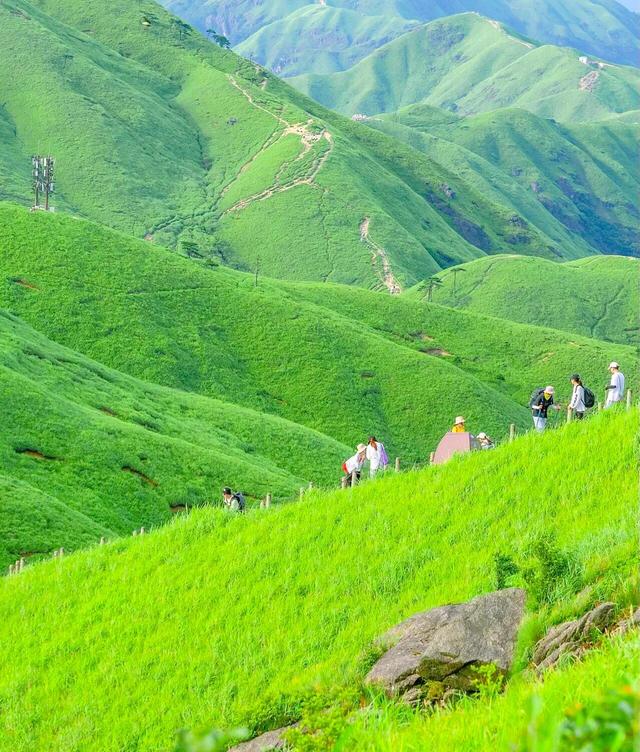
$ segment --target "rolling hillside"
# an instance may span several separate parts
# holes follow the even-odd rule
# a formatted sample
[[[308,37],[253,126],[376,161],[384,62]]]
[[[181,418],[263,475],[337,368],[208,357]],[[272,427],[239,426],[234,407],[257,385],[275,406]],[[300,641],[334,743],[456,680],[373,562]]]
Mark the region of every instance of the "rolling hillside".
[[[89,223],[5,206],[0,209],[0,231],[4,239],[0,262],[0,304],[52,339],[105,365],[153,383],[194,392],[288,419],[352,446],[372,431],[385,437],[390,450],[411,462],[425,459],[454,416],[462,410],[476,424],[502,437],[512,421],[525,428],[530,422],[526,405],[531,389],[540,381],[563,381],[578,367],[595,385],[604,381],[604,368],[613,356],[626,364],[636,363],[634,349],[543,329],[504,322],[497,329],[492,319],[396,297],[335,285],[296,285],[256,278],[224,268],[199,263]]]
[[[537,201],[511,201],[504,191],[488,192],[472,172],[447,168],[392,139],[323,109],[263,70],[214,45],[152,3],[141,8],[119,0],[106,11],[103,2],[9,0],[0,7],[0,84],[4,88],[0,115],[0,175],[4,177],[0,197],[29,202],[31,153],[47,150],[57,158],[55,206],[165,246],[189,248],[190,254],[221,261],[236,268],[284,278],[339,282],[395,291],[453,264],[514,250],[513,220],[523,214],[517,244],[519,253],[571,260],[599,252],[588,237],[569,229],[550,213],[537,211]]]
[[[243,57],[255,60],[278,75],[286,77],[304,74],[311,70],[317,73],[328,73],[347,69],[378,48],[416,26],[419,22],[392,16],[363,16],[357,11],[320,4],[306,6],[282,19],[259,29],[249,38],[235,47],[235,51]]]
[[[612,0],[496,0],[438,0],[432,3],[421,0],[320,0],[319,5],[327,8],[324,12],[329,15],[337,8],[352,9],[359,17],[363,29],[371,16],[400,17],[424,22],[467,11],[473,11],[505,23],[523,34],[546,43],[575,47],[587,53],[625,64],[637,65],[639,48],[638,18],[630,10],[639,11],[638,0],[626,0],[621,4]],[[266,65],[271,49],[269,42],[282,45],[283,32],[302,9],[309,11],[318,5],[310,0],[265,0],[259,3],[252,0],[163,0],[164,5],[203,30],[212,27],[229,36],[234,45],[246,40],[242,47],[251,47],[257,33],[267,56],[258,61]],[[322,28],[323,20],[317,11],[308,17],[307,35],[311,35],[318,24]],[[318,73],[325,56],[309,57],[307,73]],[[297,48],[297,40],[290,39],[291,50]]]
[[[514,34],[494,20],[470,12],[429,23],[407,33],[378,49],[349,70],[325,75],[309,74],[292,79],[295,86],[326,106],[348,115],[359,113],[370,115],[393,111],[415,104],[425,104],[450,110],[465,116],[507,107],[518,107],[542,116],[565,122],[587,122],[604,119],[614,114],[638,109],[640,72],[634,68],[591,61],[586,65],[579,60],[580,53],[573,49],[542,45]]]
[[[30,752],[35,749],[115,752],[127,748],[170,752],[179,729],[247,726],[253,733],[298,719],[305,699],[314,694],[316,707],[329,706],[338,691],[358,708],[359,685],[376,655],[371,641],[401,619],[427,607],[463,600],[495,588],[495,554],[507,555],[536,569],[536,542],[547,539],[564,565],[539,590],[529,589],[527,621],[520,639],[515,675],[503,696],[479,696],[430,714],[405,709],[366,693],[349,730],[344,713],[336,719],[345,750],[391,750],[429,748],[435,750],[504,750],[535,734],[536,749],[550,750],[562,717],[574,704],[601,701],[603,689],[618,689],[636,679],[637,639],[609,638],[577,662],[564,664],[540,683],[526,670],[532,644],[548,625],[583,613],[590,604],[613,598],[621,608],[638,603],[635,471],[633,437],[638,428],[636,413],[611,414],[437,468],[382,479],[349,492],[313,496],[303,502],[233,518],[212,510],[201,510],[156,532],[29,568],[22,574],[0,581],[0,698],[2,705],[0,748],[5,752]]]
[[[453,269],[441,274],[443,285],[434,289],[432,295],[434,301],[441,304],[524,323],[534,323],[604,340],[639,345],[638,313],[640,306],[640,266],[636,260],[619,258],[598,258],[564,264],[555,264],[540,260],[514,256],[476,262],[462,266],[463,274],[456,273],[456,288],[454,292]],[[420,285],[408,294],[422,297],[426,294],[424,285]]]
[[[518,206],[521,215],[541,226],[547,214],[559,221],[569,230],[579,234],[601,252],[640,256],[639,211],[633,197],[640,192],[640,174],[628,166],[634,164],[639,131],[638,124],[617,119],[595,123],[561,124],[519,109],[508,109],[465,118],[425,105],[415,105],[381,118],[371,118],[366,123],[371,127],[385,132],[426,154],[445,169],[455,172],[464,164],[466,182],[474,173],[476,187],[484,186],[484,192],[501,192],[507,201]],[[514,226],[514,237],[518,237],[518,227]]]
[[[21,556],[37,556],[63,546],[67,552],[98,540],[131,533],[133,529],[160,525],[188,506],[219,503],[221,486],[228,484],[246,491],[249,503],[271,491],[275,500],[291,497],[310,480],[318,484],[334,484],[339,466],[351,449],[313,431],[281,419],[189,393],[166,389],[123,375],[51,342],[8,314],[0,314],[1,407],[4,418],[0,441],[2,472],[0,479],[0,567],[4,568]]]

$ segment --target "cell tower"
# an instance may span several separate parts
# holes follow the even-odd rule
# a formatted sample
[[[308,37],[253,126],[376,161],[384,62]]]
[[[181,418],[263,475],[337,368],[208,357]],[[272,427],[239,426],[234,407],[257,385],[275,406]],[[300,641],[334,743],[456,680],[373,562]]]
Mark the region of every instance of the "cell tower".
[[[33,168],[32,172],[33,178],[33,187],[35,195],[35,202],[32,211],[42,210],[51,211],[52,209],[49,205],[50,196],[54,191],[54,158],[50,156],[32,156],[32,162]],[[44,206],[39,205],[43,196],[44,198]]]

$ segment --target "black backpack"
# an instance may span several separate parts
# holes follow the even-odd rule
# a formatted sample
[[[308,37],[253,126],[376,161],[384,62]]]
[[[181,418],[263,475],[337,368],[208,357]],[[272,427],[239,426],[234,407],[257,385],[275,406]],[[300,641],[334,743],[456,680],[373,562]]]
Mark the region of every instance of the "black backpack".
[[[587,387],[583,387],[584,391],[584,404],[586,408],[593,408],[595,405],[595,396],[593,392]]]
[[[237,500],[238,504],[238,511],[240,512],[244,512],[246,507],[246,503],[245,498],[242,492],[238,492],[234,494],[234,498]]]
[[[529,407],[532,408],[538,403],[540,398],[544,392],[544,388],[537,388],[532,394],[529,403]]]

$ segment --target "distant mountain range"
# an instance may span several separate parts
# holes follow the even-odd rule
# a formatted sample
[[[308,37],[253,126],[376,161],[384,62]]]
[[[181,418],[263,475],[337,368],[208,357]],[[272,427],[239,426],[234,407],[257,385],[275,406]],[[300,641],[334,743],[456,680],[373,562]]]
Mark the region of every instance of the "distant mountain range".
[[[407,21],[424,22],[468,11],[473,11],[506,24],[518,32],[541,42],[576,48],[585,53],[620,63],[638,65],[640,50],[640,19],[631,10],[638,10],[638,0],[628,0],[623,4],[610,0],[325,0],[318,2],[303,0],[164,0],[165,6],[201,29],[213,28],[227,35],[242,55],[255,57],[257,62],[276,69],[280,75],[287,76],[303,73],[321,73],[343,69],[369,53],[372,45],[377,46],[405,32]]]

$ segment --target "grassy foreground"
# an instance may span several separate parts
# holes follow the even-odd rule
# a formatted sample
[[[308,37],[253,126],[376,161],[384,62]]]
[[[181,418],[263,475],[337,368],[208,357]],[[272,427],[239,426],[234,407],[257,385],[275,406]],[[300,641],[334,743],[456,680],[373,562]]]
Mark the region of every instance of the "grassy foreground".
[[[529,619],[519,646],[518,670],[526,665],[529,646],[545,625],[577,614],[596,601],[612,597],[621,607],[638,602],[634,440],[639,421],[634,413],[611,413],[540,436],[530,435],[507,447],[420,472],[388,477],[349,492],[310,496],[303,502],[235,518],[203,509],[141,539],[129,539],[32,568],[0,583],[0,722],[2,751],[171,750],[178,728],[246,725],[258,731],[296,718],[300,702],[312,690],[319,694],[355,685],[367,670],[372,640],[390,626],[420,609],[477,595],[495,588],[494,556],[499,553],[535,568],[535,545],[542,536],[553,541],[558,558],[571,563],[561,577],[539,578],[529,588]],[[391,708],[361,719],[344,749],[420,749],[428,738],[442,750],[450,732],[463,750],[494,750],[496,741],[516,742],[526,731],[528,697],[536,690],[523,673],[502,698],[426,718],[408,716]],[[609,682],[623,681],[636,655],[626,643],[616,643],[589,658],[584,666],[557,673],[541,691],[549,703],[536,710],[536,729],[558,717],[557,704],[595,696],[594,677],[604,672]]]

